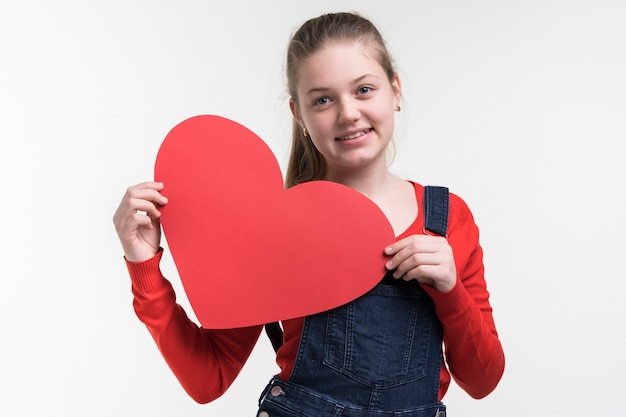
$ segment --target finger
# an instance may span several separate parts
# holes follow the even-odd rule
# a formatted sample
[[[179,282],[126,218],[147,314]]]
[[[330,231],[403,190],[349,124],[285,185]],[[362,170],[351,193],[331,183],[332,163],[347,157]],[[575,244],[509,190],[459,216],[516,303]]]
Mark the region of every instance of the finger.
[[[391,256],[402,250],[407,247],[422,247],[425,245],[431,244],[443,238],[438,236],[422,235],[412,235],[393,243],[385,248],[384,251],[386,255]]]
[[[167,198],[160,194],[159,190],[163,187],[162,183],[146,182],[128,188],[125,193],[116,211],[116,217],[119,217],[122,213],[126,212],[130,209],[131,211],[139,209],[133,205],[138,204],[138,200],[146,200],[158,205],[163,205],[167,204]]]
[[[160,191],[164,188],[164,184],[161,182],[150,181],[146,181],[135,185],[128,188],[131,189],[150,189]]]
[[[120,211],[129,212],[133,212],[139,210],[147,212],[152,218],[159,217],[158,207],[166,205],[168,201],[168,199],[156,190],[145,188],[138,188],[132,187],[128,189],[126,194],[120,205]]]
[[[161,214],[153,202],[141,199],[130,199],[122,203],[114,215],[113,220],[116,229],[120,235],[131,235],[139,227],[145,227],[152,230],[152,222],[156,221],[160,218]]]
[[[154,220],[149,216],[140,212],[138,212],[134,214],[133,218],[134,228],[143,227],[148,229],[152,229],[153,227]]]
[[[435,265],[439,265],[439,256],[435,253],[430,253],[413,253],[408,256],[398,263],[393,275],[397,278],[403,277],[405,275],[410,271],[414,269],[422,266]]]
[[[417,268],[410,271],[402,277],[406,281],[414,279],[418,282],[434,288],[442,292],[446,292],[452,289],[456,282],[456,276],[449,276],[445,274],[445,270],[438,266],[426,265],[422,265]]]
[[[153,219],[148,216],[148,215],[141,212],[136,212],[136,211],[124,216],[119,216],[114,219],[115,226],[119,236],[122,237],[130,237],[136,232],[138,228],[143,227],[150,229],[152,228]]]
[[[158,219],[161,214],[153,204],[144,200],[134,201],[131,200],[128,204],[122,204],[115,213],[113,220],[115,227],[119,234],[124,235],[140,226],[146,226],[146,224]]]
[[[161,194],[158,189],[150,188],[140,188],[132,187],[127,190],[125,198],[127,200],[138,199],[150,201],[154,203],[159,205],[163,205],[167,204],[167,198]]]
[[[158,209],[156,205],[152,202],[148,200],[138,199],[133,199],[129,201],[127,212],[132,215],[138,212],[142,212],[145,216],[146,215],[152,219],[156,219],[160,217],[161,213]]]
[[[415,279],[421,282],[431,281],[435,281],[441,277],[441,267],[437,264],[420,264],[408,270],[402,275],[396,278],[401,278],[407,281],[410,280]]]
[[[394,246],[390,248],[389,255],[394,255],[387,262],[385,266],[388,270],[392,270],[397,268],[401,264],[413,253],[408,246],[402,247]]]
[[[392,258],[387,262],[386,267],[390,270],[395,268],[415,254],[424,253],[435,253],[437,245],[431,241],[418,238],[414,239],[399,241],[397,245],[392,245],[386,248],[385,254],[392,255]]]

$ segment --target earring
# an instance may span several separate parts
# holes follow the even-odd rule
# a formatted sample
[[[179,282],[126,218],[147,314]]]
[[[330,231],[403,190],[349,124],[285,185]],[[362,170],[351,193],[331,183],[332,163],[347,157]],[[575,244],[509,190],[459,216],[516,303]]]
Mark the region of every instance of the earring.
[[[401,108],[400,105],[396,104],[395,108],[393,109],[397,112],[400,112]]]
[[[303,135],[305,138],[308,137],[308,133],[305,127],[302,128],[303,134]]]

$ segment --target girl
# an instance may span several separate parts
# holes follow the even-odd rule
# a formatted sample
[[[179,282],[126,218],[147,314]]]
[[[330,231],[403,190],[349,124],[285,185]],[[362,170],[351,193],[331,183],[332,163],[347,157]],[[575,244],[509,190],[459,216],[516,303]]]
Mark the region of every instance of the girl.
[[[292,37],[288,50],[287,75],[294,126],[286,186],[319,179],[340,182],[366,195],[384,211],[398,238],[382,251],[388,256],[388,273],[372,291],[347,305],[309,317],[283,321],[282,345],[278,346],[276,361],[282,371],[271,380],[261,397],[258,416],[401,416],[408,417],[446,416],[442,401],[452,377],[471,397],[482,398],[494,390],[504,370],[504,355],[496,332],[483,273],[482,252],[472,214],[464,202],[454,194],[450,195],[447,237],[435,236],[424,232],[423,186],[400,178],[389,171],[385,155],[393,136],[395,112],[400,110],[401,84],[381,35],[371,22],[354,13],[325,14],[306,22]],[[222,395],[242,369],[264,326],[225,330],[203,329],[192,323],[175,300],[174,290],[159,270],[160,244],[159,206],[168,204],[160,183],[146,182],[129,188],[113,218],[132,281],[135,311],[152,335],[165,359],[185,390],[197,402],[206,403]]]

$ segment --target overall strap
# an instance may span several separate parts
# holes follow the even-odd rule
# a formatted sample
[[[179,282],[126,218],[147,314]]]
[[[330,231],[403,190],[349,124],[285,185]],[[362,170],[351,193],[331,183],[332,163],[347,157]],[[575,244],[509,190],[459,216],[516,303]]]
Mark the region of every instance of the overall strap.
[[[273,322],[271,323],[267,323],[264,327],[266,334],[270,340],[270,341],[275,352],[277,352],[283,344],[283,330],[279,322]]]
[[[424,193],[423,203],[424,207],[424,229],[434,234],[446,237],[447,235],[449,208],[449,191],[447,187],[435,186],[424,186]]]

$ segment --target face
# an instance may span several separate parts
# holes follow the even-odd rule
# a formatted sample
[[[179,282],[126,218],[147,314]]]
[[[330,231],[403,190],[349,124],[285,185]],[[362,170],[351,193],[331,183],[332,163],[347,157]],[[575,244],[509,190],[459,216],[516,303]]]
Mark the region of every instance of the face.
[[[291,103],[292,112],[300,125],[306,129],[313,143],[325,159],[329,173],[340,172],[360,167],[378,165],[386,166],[385,151],[392,138],[395,118],[394,113],[400,97],[400,83],[397,76],[390,82],[382,67],[371,50],[359,43],[341,43],[328,45],[304,61],[299,69],[297,89],[298,101]]]

